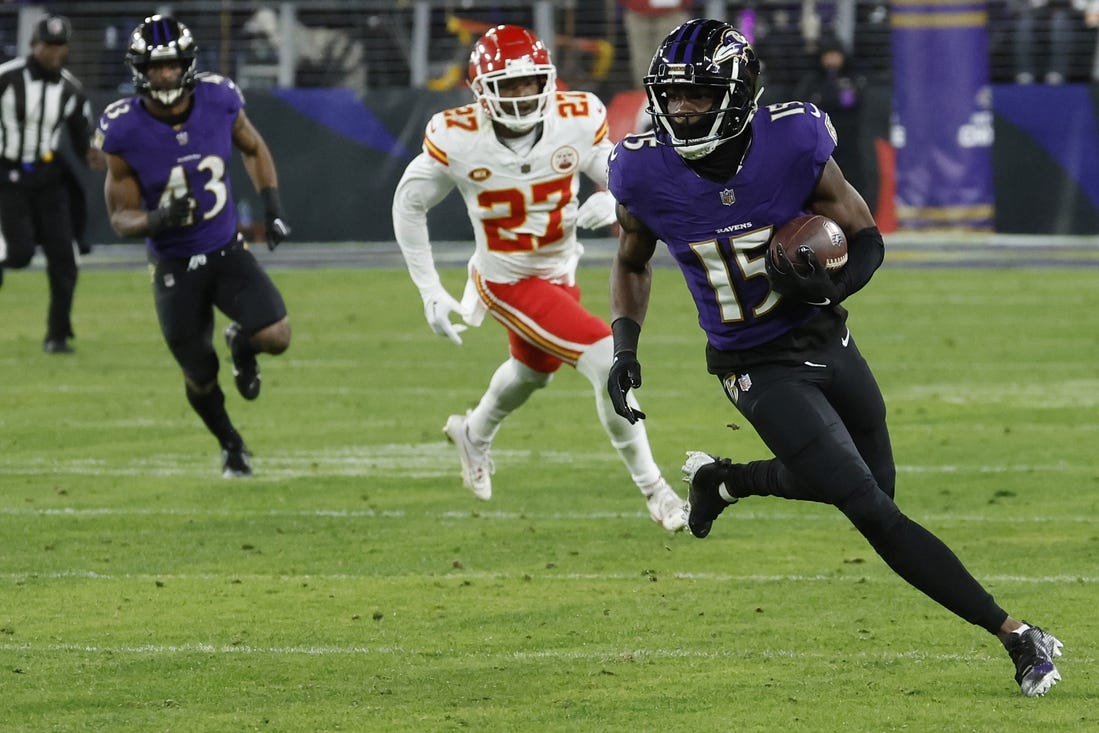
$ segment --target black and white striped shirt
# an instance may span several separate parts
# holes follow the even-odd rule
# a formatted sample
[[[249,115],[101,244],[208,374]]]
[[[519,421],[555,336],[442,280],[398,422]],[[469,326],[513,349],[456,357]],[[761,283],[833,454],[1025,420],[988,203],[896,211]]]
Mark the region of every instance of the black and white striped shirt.
[[[61,143],[62,128],[67,126],[72,137],[73,150],[82,159],[87,151],[93,122],[91,106],[75,76],[63,69],[59,75],[44,73],[31,57],[22,57],[0,64],[0,164],[7,168],[23,168],[27,170],[39,164],[52,162]]]

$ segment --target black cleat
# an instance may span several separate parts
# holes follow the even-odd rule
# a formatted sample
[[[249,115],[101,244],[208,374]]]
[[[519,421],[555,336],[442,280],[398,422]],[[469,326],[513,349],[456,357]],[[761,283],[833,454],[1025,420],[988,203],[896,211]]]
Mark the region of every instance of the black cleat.
[[[240,325],[232,322],[225,330],[225,338],[232,360],[234,377],[236,386],[242,397],[247,400],[255,400],[260,393],[261,381],[259,368],[255,353],[247,349],[247,345],[241,343],[243,338]]]
[[[1062,643],[1052,635],[1036,626],[1031,626],[1023,632],[1011,634],[1005,646],[1016,667],[1015,679],[1023,695],[1030,697],[1043,695],[1062,678],[1052,659],[1062,655]]]
[[[43,343],[43,351],[48,354],[71,354],[75,352],[74,347],[69,343],[67,339],[61,338],[46,338]]]
[[[251,477],[253,473],[250,461],[251,454],[242,443],[238,448],[223,448],[222,451],[223,478],[244,478]]]
[[[704,538],[709,534],[713,522],[727,506],[736,503],[738,499],[730,495],[720,473],[721,463],[728,464],[728,459],[718,459],[704,452],[689,451],[682,469],[683,479],[689,486],[687,509],[687,524],[691,534],[697,538]]]

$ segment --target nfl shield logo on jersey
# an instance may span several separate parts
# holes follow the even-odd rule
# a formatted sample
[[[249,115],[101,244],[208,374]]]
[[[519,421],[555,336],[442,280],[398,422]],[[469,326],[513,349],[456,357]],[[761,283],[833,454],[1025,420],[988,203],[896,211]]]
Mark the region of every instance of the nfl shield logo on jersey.
[[[726,206],[729,206],[735,203],[736,199],[734,191],[731,189],[725,189],[720,192],[721,203]]]

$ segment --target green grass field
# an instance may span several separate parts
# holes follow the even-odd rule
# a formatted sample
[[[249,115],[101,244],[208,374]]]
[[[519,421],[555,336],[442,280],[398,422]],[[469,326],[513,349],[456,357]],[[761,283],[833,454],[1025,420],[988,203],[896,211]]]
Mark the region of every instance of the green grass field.
[[[262,398],[246,404],[234,393],[227,360],[221,370],[231,413],[254,453],[254,480],[221,480],[217,447],[185,403],[181,380],[159,335],[144,270],[84,271],[76,294],[76,356],[42,355],[46,286],[42,272],[6,273],[0,303],[0,728],[8,731],[866,731],[1099,731],[1099,590],[1099,278],[1097,269],[885,269],[850,303],[854,336],[874,367],[889,405],[901,508],[942,537],[1009,612],[1047,627],[1064,641],[1063,682],[1042,700],[1019,696],[1008,657],[994,638],[954,617],[897,579],[834,509],[754,498],[725,512],[706,541],[664,533],[652,521],[598,426],[587,380],[567,369],[508,421],[497,440],[494,500],[479,503],[460,484],[456,455],[440,433],[446,416],[472,406],[507,348],[499,325],[469,331],[461,349],[431,334],[403,270],[271,270],[291,309],[295,343],[283,358],[264,360]],[[677,486],[683,452],[693,448],[746,459],[766,456],[762,445],[704,370],[703,339],[678,272],[658,269],[640,353],[646,381],[640,393],[657,459]],[[607,270],[597,266],[581,272],[587,304],[605,315]],[[443,278],[457,294],[464,273],[449,269]]]

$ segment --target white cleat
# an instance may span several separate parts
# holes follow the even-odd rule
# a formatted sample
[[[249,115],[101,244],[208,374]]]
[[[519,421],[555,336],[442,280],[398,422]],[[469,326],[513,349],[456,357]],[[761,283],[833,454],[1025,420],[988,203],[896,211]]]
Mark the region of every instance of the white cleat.
[[[646,497],[646,504],[652,519],[666,530],[672,532],[681,531],[686,526],[687,517],[684,499],[679,497],[662,477],[657,484],[655,490]]]
[[[1063,645],[1061,641],[1041,628],[1027,624],[1028,628],[1024,631],[1011,634],[1004,645],[1016,666],[1017,672],[1015,678],[1023,695],[1029,697],[1043,696],[1062,678],[1054,662],[1054,658],[1062,656]]]
[[[492,494],[491,474],[495,471],[488,447],[480,448],[469,437],[467,427],[467,415],[451,415],[442,429],[448,440],[458,448],[463,483],[477,498],[488,501]]]

